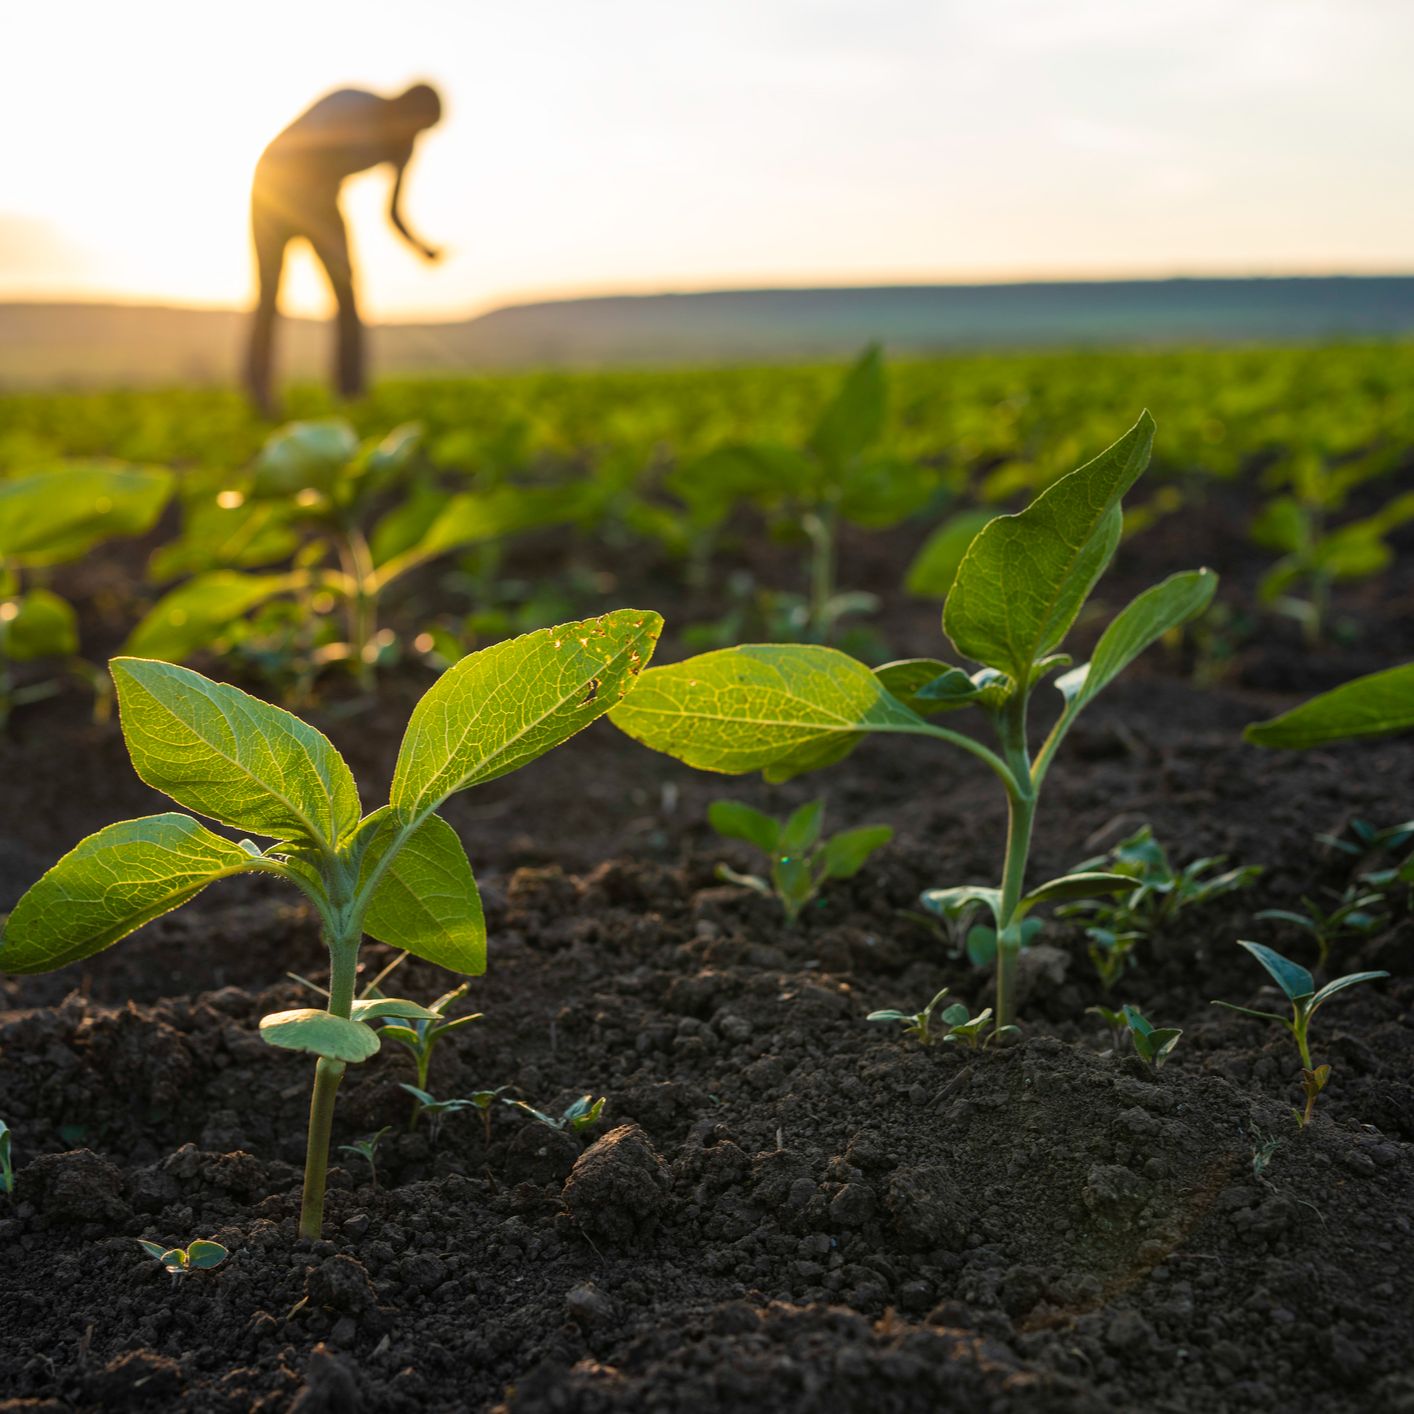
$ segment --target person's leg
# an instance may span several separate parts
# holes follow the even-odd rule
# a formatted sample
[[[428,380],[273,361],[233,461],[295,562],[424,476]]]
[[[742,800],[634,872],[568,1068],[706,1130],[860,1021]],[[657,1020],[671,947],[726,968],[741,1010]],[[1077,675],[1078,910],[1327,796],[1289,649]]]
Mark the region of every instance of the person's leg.
[[[278,299],[288,235],[286,226],[256,199],[252,202],[252,229],[258,287],[256,307],[252,319],[246,373],[246,382],[250,397],[263,416],[274,417],[275,405],[272,390],[272,352],[274,327],[278,311]]]
[[[336,204],[321,214],[321,218],[311,226],[307,236],[328,277],[337,303],[337,340],[335,370],[336,387],[344,398],[360,397],[364,390],[363,331],[357,307],[354,276],[345,224]]]

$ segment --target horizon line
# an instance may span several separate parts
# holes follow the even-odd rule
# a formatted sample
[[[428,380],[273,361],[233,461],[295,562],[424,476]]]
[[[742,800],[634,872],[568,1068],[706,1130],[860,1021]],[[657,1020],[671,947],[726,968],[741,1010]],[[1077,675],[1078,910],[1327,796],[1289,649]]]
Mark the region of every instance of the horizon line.
[[[440,314],[414,313],[371,316],[364,321],[371,326],[410,326],[467,323],[503,311],[530,306],[602,301],[766,294],[875,292],[895,290],[1018,288],[1036,286],[1099,286],[1123,284],[1151,285],[1206,282],[1245,283],[1308,280],[1398,280],[1414,278],[1414,269],[1307,269],[1294,270],[1089,274],[1046,273],[944,278],[909,277],[843,282],[775,281],[757,284],[660,285],[640,287],[606,286],[570,291],[562,288],[505,295],[497,300]],[[0,293],[0,308],[49,307],[104,308],[172,312],[245,314],[249,311],[249,303],[209,302],[129,294],[74,291],[31,296]],[[323,323],[329,316],[292,311],[282,317]]]

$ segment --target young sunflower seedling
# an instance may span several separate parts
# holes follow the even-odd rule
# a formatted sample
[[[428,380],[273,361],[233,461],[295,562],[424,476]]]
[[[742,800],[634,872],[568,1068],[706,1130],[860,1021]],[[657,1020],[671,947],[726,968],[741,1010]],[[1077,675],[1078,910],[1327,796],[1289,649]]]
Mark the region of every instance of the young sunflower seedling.
[[[1121,1015],[1133,1041],[1135,1051],[1143,1062],[1156,1074],[1161,1070],[1175,1049],[1183,1031],[1177,1028],[1155,1028],[1133,1005],[1125,1004],[1121,1009]]]
[[[415,1129],[420,1119],[425,1115],[429,1118],[429,1138],[434,1144],[439,1137],[441,1126],[446,1116],[470,1108],[480,1108],[473,1097],[439,1100],[427,1091],[401,1081],[400,1086],[413,1098],[413,1109],[409,1129]]]
[[[42,973],[91,956],[226,877],[251,871],[283,879],[305,894],[321,922],[331,966],[327,1007],[294,1009],[264,1017],[259,1028],[267,1043],[316,1056],[299,1232],[310,1239],[320,1236],[334,1100],[346,1068],[376,1054],[383,1039],[373,1022],[388,1019],[438,1021],[436,1013],[410,1000],[355,997],[360,945],[365,934],[450,970],[477,975],[485,968],[485,928],[479,894],[461,842],[436,812],[452,794],[508,774],[574,735],[626,695],[651,653],[662,624],[657,614],[623,609],[599,618],[543,630],[472,654],[442,676],[416,705],[401,745],[388,804],[364,817],[352,773],[328,739],[296,717],[237,690],[171,664],[123,657],[112,662],[124,735],[136,770],[145,783],[220,824],[272,840],[266,847],[217,835],[186,814],[170,813],[114,824],[81,842],[19,900],[0,939],[0,971]]]
[[[376,1162],[377,1150],[383,1138],[390,1130],[392,1126],[385,1126],[369,1137],[339,1146],[340,1151],[349,1153],[363,1159],[368,1165],[370,1172],[370,1182],[375,1189],[378,1185]]]
[[[0,1119],[0,1189],[7,1197],[13,1195],[15,1180],[12,1160],[11,1137],[11,1130],[4,1121]]]
[[[222,1264],[229,1256],[228,1248],[212,1240],[195,1240],[186,1248],[170,1248],[142,1239],[137,1239],[138,1244],[148,1256],[159,1262],[175,1281],[198,1270],[210,1270]]]
[[[1291,1005],[1291,1017],[1244,1007],[1216,999],[1213,1004],[1259,1019],[1277,1021],[1291,1032],[1299,1050],[1302,1069],[1302,1086],[1306,1101],[1304,1111],[1295,1112],[1302,1128],[1309,1126],[1317,1098],[1329,1081],[1330,1065],[1313,1066],[1309,1044],[1309,1026],[1316,1011],[1337,992],[1359,983],[1389,977],[1388,971],[1365,971],[1334,979],[1318,990],[1309,970],[1256,942],[1240,941],[1239,945],[1253,955],[1277,984]]]
[[[551,1128],[578,1134],[586,1131],[598,1122],[602,1114],[606,1101],[605,1096],[594,1100],[591,1094],[585,1094],[574,1102],[557,1118],[533,1107],[523,1100],[503,1100],[503,1102]]]
[[[1207,608],[1217,581],[1207,569],[1177,574],[1139,595],[1108,624],[1089,662],[1058,678],[1061,706],[1048,736],[1033,758],[1028,733],[1029,702],[1047,677],[1072,661],[1057,651],[1119,543],[1123,520],[1120,501],[1149,461],[1154,423],[1146,412],[1133,429],[1098,458],[1054,483],[1019,514],[994,518],[972,539],[947,596],[942,625],[959,654],[983,665],[973,673],[934,659],[901,661],[872,671],[846,654],[818,645],[751,645],[712,652],[647,672],[633,696],[610,714],[615,725],[642,742],[699,768],[734,774],[760,770],[774,782],[840,761],[869,733],[928,737],[965,751],[995,773],[1006,795],[1009,824],[1000,882],[933,892],[933,907],[961,911],[981,905],[991,912],[997,937],[995,1025],[999,1031],[1015,1021],[1016,972],[1025,916],[1039,904],[1132,891],[1133,879],[1109,873],[1069,874],[1028,890],[1025,879],[1038,798],[1057,751],[1082,710],[1150,644]],[[979,709],[995,733],[998,748],[928,720],[936,714],[969,707]]]
[[[779,900],[791,925],[828,880],[854,877],[873,853],[891,840],[894,831],[888,826],[866,826],[821,839],[823,801],[817,799],[800,807],[786,821],[777,820],[740,802],[721,800],[710,804],[708,821],[719,836],[752,844],[771,859],[770,879],[736,872],[724,864],[717,867],[718,878]]]

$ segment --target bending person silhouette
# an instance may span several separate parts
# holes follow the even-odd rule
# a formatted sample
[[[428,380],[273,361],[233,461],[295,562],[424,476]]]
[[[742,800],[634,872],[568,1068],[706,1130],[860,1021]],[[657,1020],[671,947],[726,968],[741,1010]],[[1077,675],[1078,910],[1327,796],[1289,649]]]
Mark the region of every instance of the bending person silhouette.
[[[250,336],[247,382],[252,399],[265,415],[272,414],[272,346],[286,246],[292,239],[306,238],[327,273],[337,304],[336,384],[343,397],[359,396],[364,386],[363,329],[358,311],[348,237],[338,198],[343,181],[351,175],[387,163],[396,171],[388,215],[393,227],[424,259],[437,260],[439,252],[415,237],[400,212],[404,178],[418,135],[440,121],[441,103],[435,88],[420,83],[391,99],[357,89],[337,90],[320,99],[280,133],[266,148],[257,165],[252,192],[252,230],[258,279],[258,300]]]

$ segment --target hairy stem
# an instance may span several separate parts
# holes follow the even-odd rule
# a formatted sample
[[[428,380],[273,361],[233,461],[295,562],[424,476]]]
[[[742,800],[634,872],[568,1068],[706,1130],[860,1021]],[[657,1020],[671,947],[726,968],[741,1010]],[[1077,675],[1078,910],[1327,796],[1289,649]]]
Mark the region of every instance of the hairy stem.
[[[835,577],[835,511],[831,506],[803,516],[802,524],[812,543],[808,636],[812,642],[827,644],[830,637],[828,617],[830,601],[833,597]]]

